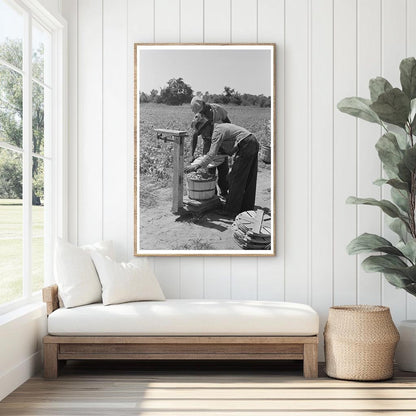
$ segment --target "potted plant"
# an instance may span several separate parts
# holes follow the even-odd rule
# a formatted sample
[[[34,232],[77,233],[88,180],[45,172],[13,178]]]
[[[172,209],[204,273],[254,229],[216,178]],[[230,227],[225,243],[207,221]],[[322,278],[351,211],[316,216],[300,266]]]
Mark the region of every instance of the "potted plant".
[[[362,262],[363,269],[368,272],[381,272],[389,283],[416,296],[416,224],[415,215],[416,192],[416,58],[403,59],[400,64],[400,76],[401,88],[394,88],[386,79],[379,77],[369,80],[370,98],[348,97],[338,102],[338,109],[343,112],[381,126],[384,131],[375,146],[386,177],[375,180],[374,185],[390,187],[391,200],[384,199],[380,200],[369,198],[349,197],[346,203],[367,205],[379,207],[389,218],[389,227],[398,237],[398,242],[394,244],[383,237],[375,234],[364,233],[350,242],[347,248],[348,254],[373,253]],[[396,355],[401,369],[416,371],[416,321],[405,321],[400,324],[401,341]]]

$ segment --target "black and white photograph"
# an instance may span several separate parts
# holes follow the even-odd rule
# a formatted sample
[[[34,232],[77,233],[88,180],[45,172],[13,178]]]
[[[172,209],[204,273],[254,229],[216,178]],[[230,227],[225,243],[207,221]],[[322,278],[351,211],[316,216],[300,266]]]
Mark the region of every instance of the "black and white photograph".
[[[257,255],[275,255],[275,90],[275,44],[189,45],[177,45],[135,44],[135,255],[172,255]]]

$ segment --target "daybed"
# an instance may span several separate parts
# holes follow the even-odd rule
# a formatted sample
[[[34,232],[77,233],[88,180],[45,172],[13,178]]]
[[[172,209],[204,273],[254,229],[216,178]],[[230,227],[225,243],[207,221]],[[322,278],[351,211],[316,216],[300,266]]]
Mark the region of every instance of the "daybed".
[[[230,360],[234,359],[277,360],[303,360],[303,371],[306,378],[317,378],[317,350],[319,326],[318,314],[309,306],[295,303],[266,301],[205,300],[177,300],[134,302],[104,306],[101,302],[72,308],[59,308],[58,289],[56,285],[43,289],[43,298],[47,305],[48,321],[48,335],[44,337],[44,378],[57,378],[59,366],[69,359],[132,359],[136,360],[159,359],[203,359]]]

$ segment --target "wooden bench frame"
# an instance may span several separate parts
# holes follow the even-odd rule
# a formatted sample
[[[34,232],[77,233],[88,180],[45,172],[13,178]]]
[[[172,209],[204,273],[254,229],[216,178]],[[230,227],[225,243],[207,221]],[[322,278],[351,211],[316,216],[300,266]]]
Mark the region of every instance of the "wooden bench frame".
[[[102,359],[131,360],[208,360],[303,360],[303,372],[305,378],[316,378],[318,374],[318,336],[171,336],[58,336],[48,335],[43,338],[44,352],[44,377],[49,379],[58,377],[60,367],[69,359]],[[47,306],[47,315],[59,308],[58,289],[55,285],[43,288],[43,299]]]

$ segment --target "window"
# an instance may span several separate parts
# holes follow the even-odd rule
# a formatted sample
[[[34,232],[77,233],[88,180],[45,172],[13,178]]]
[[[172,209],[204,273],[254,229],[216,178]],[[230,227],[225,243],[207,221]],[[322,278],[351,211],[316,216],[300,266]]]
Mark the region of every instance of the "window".
[[[64,228],[62,222],[63,214],[57,210],[62,207],[63,183],[58,179],[64,177],[62,160],[64,111],[63,104],[63,39],[65,27],[64,23],[53,18],[29,0],[0,0],[0,313],[31,300],[46,283],[52,282],[52,242]]]

